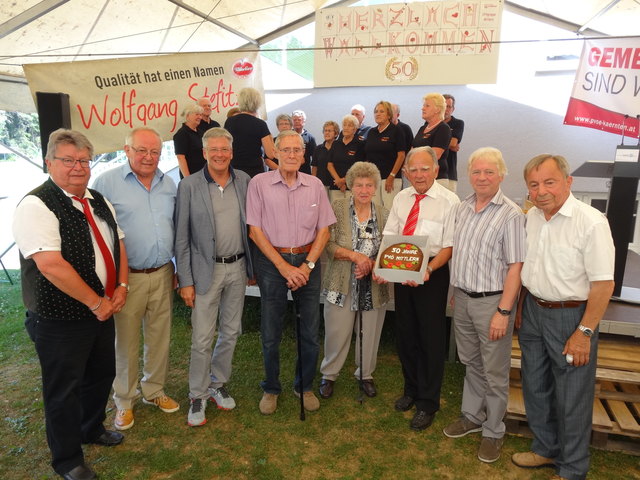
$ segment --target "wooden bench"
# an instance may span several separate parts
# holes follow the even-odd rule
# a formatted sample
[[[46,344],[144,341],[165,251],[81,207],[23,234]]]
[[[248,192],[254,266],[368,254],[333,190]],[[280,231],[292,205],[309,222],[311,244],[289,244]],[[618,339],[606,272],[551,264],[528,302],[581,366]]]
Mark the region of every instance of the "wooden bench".
[[[596,387],[593,411],[593,421],[592,446],[603,449],[621,451],[640,456],[640,339],[619,338],[601,338],[598,350],[598,365],[596,371]],[[506,417],[507,429],[509,433],[531,436],[530,432],[526,425],[526,414],[523,397],[520,371],[521,363],[521,352],[517,337],[514,335],[512,349],[509,400]]]

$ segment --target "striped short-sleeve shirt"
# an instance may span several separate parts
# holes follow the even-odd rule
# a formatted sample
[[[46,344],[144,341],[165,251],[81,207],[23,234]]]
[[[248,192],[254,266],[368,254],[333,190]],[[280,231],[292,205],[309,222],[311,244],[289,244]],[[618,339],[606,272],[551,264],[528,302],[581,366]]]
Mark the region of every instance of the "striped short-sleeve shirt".
[[[472,194],[459,204],[455,213],[452,217],[454,224],[453,254],[451,264],[451,283],[456,287],[472,292],[502,291],[509,264],[523,262],[526,254],[525,217],[521,209],[499,190],[492,200],[479,212],[475,211],[476,195]]]

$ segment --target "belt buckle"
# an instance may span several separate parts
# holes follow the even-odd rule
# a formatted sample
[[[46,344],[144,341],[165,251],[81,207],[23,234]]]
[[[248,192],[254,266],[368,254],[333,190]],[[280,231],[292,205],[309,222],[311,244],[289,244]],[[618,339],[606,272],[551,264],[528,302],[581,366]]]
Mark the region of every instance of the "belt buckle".
[[[290,247],[289,250],[290,250],[289,254],[294,255],[295,255],[294,249],[298,248],[296,247]]]

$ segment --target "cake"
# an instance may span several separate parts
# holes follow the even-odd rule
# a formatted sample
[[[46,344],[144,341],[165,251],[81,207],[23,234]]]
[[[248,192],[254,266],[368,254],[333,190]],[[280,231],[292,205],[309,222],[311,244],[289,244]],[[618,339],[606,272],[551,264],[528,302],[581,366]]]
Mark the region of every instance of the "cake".
[[[404,242],[391,245],[381,253],[379,267],[381,268],[402,270],[411,271],[420,271],[424,257],[424,255],[419,247],[414,244]]]

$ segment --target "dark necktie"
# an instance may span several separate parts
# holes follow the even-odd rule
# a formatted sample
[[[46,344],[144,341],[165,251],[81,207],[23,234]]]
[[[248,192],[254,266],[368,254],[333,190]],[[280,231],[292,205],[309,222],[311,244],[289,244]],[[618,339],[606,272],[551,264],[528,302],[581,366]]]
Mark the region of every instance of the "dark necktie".
[[[415,201],[410,211],[406,221],[405,226],[403,230],[403,235],[413,235],[415,231],[419,214],[420,208],[420,202],[427,194],[415,194]]]
[[[105,291],[106,296],[112,297],[115,289],[116,277],[115,263],[112,255],[97,225],[93,216],[87,199],[74,196],[73,199],[79,201],[83,206],[83,211],[91,228],[105,263],[107,276],[106,280]]]

